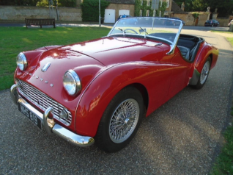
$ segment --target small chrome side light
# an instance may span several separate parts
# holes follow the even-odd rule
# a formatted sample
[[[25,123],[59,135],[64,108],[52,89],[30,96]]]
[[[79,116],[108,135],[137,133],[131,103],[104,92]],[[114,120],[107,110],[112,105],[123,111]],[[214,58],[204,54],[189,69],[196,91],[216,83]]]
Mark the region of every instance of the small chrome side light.
[[[59,115],[60,118],[64,119],[68,119],[68,115],[69,117],[67,110],[64,108],[63,108]]]

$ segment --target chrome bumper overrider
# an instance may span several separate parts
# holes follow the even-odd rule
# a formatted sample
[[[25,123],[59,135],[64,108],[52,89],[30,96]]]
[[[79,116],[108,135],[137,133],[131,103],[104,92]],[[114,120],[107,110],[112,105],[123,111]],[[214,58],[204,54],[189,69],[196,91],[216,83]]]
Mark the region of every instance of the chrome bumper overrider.
[[[22,98],[18,97],[17,92],[17,85],[13,84],[11,88],[11,97],[12,99],[16,104],[19,103],[27,108],[32,112],[38,116],[41,120],[43,125],[43,127],[49,134],[53,133],[64,139],[73,144],[77,146],[84,147],[92,145],[94,142],[94,138],[86,136],[81,136],[76,134],[72,132],[60,125],[55,123],[56,122],[52,119],[48,118],[49,115],[52,110],[52,108],[50,107],[43,113],[45,114],[43,114],[28,103]]]

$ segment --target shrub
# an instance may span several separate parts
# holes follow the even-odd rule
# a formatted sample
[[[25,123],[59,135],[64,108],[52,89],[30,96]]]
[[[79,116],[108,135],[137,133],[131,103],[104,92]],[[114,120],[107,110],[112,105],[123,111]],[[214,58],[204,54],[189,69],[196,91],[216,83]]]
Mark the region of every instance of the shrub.
[[[99,1],[95,0],[83,0],[85,1],[81,4],[82,12],[82,20],[87,22],[91,21],[92,22],[98,22],[99,20]],[[111,3],[105,0],[101,0],[101,17],[104,17],[106,7]]]
[[[38,0],[0,0],[0,5],[7,5],[22,6],[36,6]]]
[[[75,0],[58,0],[58,4],[59,6],[68,7],[75,7],[76,6],[76,2],[78,1]]]
[[[58,4],[58,6],[65,7],[75,7],[76,5],[76,0],[53,0],[53,4],[55,7],[57,2]],[[45,7],[49,6],[48,0],[39,0],[36,5],[36,6],[40,6]]]
[[[27,6],[42,6],[44,7],[49,5],[48,2],[48,0],[0,0],[0,5],[6,5]],[[53,5],[56,5],[56,2],[58,1],[58,5],[60,6],[69,7],[75,7],[76,5],[76,0],[58,0],[53,0]]]

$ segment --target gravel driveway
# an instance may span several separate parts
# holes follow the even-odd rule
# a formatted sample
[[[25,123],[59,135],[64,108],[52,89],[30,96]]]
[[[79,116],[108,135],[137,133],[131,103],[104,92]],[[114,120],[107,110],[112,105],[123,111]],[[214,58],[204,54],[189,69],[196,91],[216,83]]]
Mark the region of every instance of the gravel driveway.
[[[220,55],[216,67],[211,71],[206,85],[200,90],[195,90],[189,87],[186,88],[144,120],[135,138],[126,148],[119,152],[111,154],[107,154],[101,151],[95,146],[84,148],[76,147],[61,139],[53,135],[48,135],[45,131],[40,131],[25,117],[17,110],[17,108],[10,99],[9,90],[0,91],[0,174],[83,174],[134,174],[158,174],[187,175],[208,174],[219,151],[222,143],[221,132],[229,123],[230,119],[230,115],[229,111],[231,102],[232,70],[233,64],[232,49],[229,43],[221,36],[210,32],[189,30],[185,30],[182,32],[204,37],[206,40],[220,49]]]

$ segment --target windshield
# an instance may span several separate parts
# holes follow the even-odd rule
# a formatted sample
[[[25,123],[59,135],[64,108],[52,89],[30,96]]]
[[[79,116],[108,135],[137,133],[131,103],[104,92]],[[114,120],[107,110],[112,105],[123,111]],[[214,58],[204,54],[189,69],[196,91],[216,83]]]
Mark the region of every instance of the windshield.
[[[109,32],[108,36],[120,35],[121,36],[137,36],[147,38],[152,38],[168,42],[169,44],[174,45],[177,41],[179,37],[179,34],[183,25],[181,20],[174,19],[170,18],[150,17],[134,17],[132,18],[123,18],[118,21],[113,27],[111,31]]]

